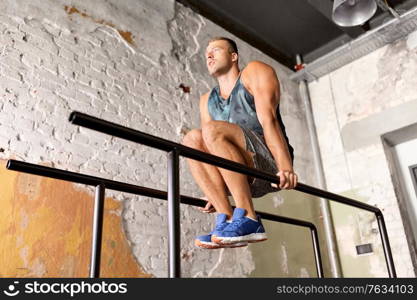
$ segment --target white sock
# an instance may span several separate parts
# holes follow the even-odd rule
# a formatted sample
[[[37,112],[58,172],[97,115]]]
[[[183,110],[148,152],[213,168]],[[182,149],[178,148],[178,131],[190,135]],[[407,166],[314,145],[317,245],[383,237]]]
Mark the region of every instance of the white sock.
[[[254,221],[258,222],[258,220],[256,219],[250,218],[252,217],[246,217]]]

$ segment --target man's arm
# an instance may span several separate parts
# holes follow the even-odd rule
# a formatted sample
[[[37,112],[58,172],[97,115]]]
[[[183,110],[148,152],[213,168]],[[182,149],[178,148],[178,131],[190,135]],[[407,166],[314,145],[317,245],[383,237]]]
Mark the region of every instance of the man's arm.
[[[203,94],[200,98],[199,109],[200,107],[200,127],[203,128],[204,124],[205,124],[212,119],[211,118],[208,111],[208,103],[209,93],[205,93],[207,94]],[[204,199],[208,202],[204,208],[200,207],[198,207],[199,210],[205,213],[212,213],[216,212],[216,210],[212,204],[208,199],[208,198],[203,197],[202,199]]]
[[[211,118],[208,111],[208,103],[209,93],[205,93],[207,94],[203,94],[200,98],[200,127],[203,128],[204,124],[205,124],[212,119]]]
[[[273,68],[268,65],[258,61],[254,61],[249,63],[242,74],[245,85],[254,97],[257,116],[264,132],[265,141],[275,160],[279,171],[280,183],[280,188],[294,188],[297,181],[297,176],[294,172],[288,146],[276,116],[276,109],[279,102],[280,94],[279,80]]]

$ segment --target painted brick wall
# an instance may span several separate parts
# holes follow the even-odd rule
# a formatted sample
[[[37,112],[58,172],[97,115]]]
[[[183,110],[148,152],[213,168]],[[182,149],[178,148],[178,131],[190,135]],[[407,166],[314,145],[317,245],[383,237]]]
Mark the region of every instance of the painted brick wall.
[[[55,167],[132,183],[158,189],[166,189],[166,164],[165,153],[70,125],[67,119],[72,110],[77,110],[164,138],[178,142],[189,129],[199,126],[198,101],[199,95],[208,91],[215,83],[206,72],[203,54],[206,44],[210,37],[218,35],[231,35],[209,21],[171,0],[80,1],[48,0],[21,1],[8,0],[0,2],[0,149],[0,159],[14,158],[34,163],[46,163]],[[166,276],[167,248],[166,202],[109,191],[109,195],[123,203],[124,228],[134,255],[146,272],[159,276]],[[181,206],[183,276],[247,276],[256,268],[250,248],[224,251],[202,251],[194,248],[193,240],[196,235],[210,230],[214,217],[202,214],[193,208]],[[291,142],[295,149],[295,167],[302,183],[314,184],[310,152],[298,149],[308,149],[304,116],[296,85],[289,80],[290,71],[237,38],[240,50],[242,67],[250,60],[262,60],[274,66],[280,78],[282,90],[281,109]],[[202,196],[181,159],[181,193],[193,196]],[[301,266],[296,260],[285,264],[278,272],[287,276],[299,276]],[[305,206],[313,210],[317,207],[310,202]],[[298,271],[288,272],[289,263]]]

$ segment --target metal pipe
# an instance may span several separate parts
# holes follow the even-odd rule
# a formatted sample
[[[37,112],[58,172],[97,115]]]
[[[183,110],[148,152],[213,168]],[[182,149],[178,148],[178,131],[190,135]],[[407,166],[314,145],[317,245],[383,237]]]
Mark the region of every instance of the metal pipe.
[[[146,196],[163,200],[167,200],[167,193],[163,191],[153,189],[107,179],[73,172],[24,162],[10,159],[5,166],[9,170],[19,171],[31,174],[73,182],[87,185],[96,186],[101,183],[105,185],[106,189]],[[377,213],[381,211],[376,207],[342,196],[325,191],[299,183],[299,191],[325,198],[334,198],[334,201]],[[208,203],[204,200],[187,196],[181,196],[181,203],[203,207]],[[271,174],[259,171],[263,176],[258,177],[272,182],[276,182],[276,176],[272,176]],[[286,216],[281,218],[287,220]],[[226,166],[225,169],[232,169]]]
[[[319,241],[317,230],[316,228],[312,228],[311,230],[311,234],[313,243],[313,249],[315,258],[317,274],[318,278],[323,278],[324,275],[323,274],[322,262],[320,254]]]
[[[92,241],[91,253],[90,270],[90,278],[100,278],[100,266],[101,256],[102,236],[103,227],[104,211],[104,205],[105,187],[102,183],[96,186],[94,206],[93,220]]]
[[[169,278],[177,278],[181,277],[180,238],[180,209],[179,164],[179,156],[178,151],[175,149],[167,153],[168,163],[167,169],[168,171],[168,248],[169,246],[168,257],[169,262],[168,271]]]
[[[194,159],[230,170],[279,184],[279,178],[275,175],[260,171],[256,169],[200,151],[163,139],[125,127],[78,112],[72,112],[70,116],[70,120],[73,124],[77,124],[103,133],[107,133],[122,138],[163,150],[168,151],[175,149],[183,156]],[[77,180],[84,179],[88,182],[93,183],[103,183],[109,188],[121,191],[140,194],[139,191],[149,196],[153,194],[155,198],[167,200],[167,193],[160,191],[150,189],[100,178],[70,172],[72,179]],[[376,207],[345,197],[300,183],[297,184],[296,190],[320,197],[326,198],[336,202],[342,203],[376,213],[378,215],[382,215],[382,212]],[[54,169],[46,167],[28,164],[27,163],[9,160],[7,164],[7,169],[23,170],[27,169],[28,173],[43,175],[46,173],[50,174],[52,178],[64,179],[63,170],[59,170],[57,174],[52,171]],[[189,204],[196,200],[190,197],[180,196],[182,203],[190,202]],[[384,251],[387,260],[392,260],[392,255],[391,251]],[[205,206],[205,201],[198,199],[199,203],[192,205]],[[286,219],[276,215],[275,217]],[[389,248],[389,243],[385,245]],[[262,217],[263,213],[259,213]]]
[[[29,163],[15,160],[8,160],[6,168],[10,170],[20,171],[32,174],[37,175],[84,184],[95,186],[102,183],[109,189],[124,192],[151,197],[164,200],[167,200],[167,193],[162,191],[130,184],[73,172],[48,167]],[[295,189],[299,191],[320,197],[331,199],[334,201],[376,213],[380,212],[379,208],[346,197],[322,190],[300,183],[298,183]],[[277,182],[277,176],[267,173],[238,164],[238,168],[225,165],[219,161],[223,159],[219,157],[220,160],[212,164],[227,169],[232,170],[273,182]],[[197,205],[203,207],[206,205],[207,201],[186,196],[181,196],[181,203]],[[199,204],[194,203],[198,200]],[[181,156],[185,156],[182,152]]]
[[[226,169],[250,176],[265,180],[270,182],[279,183],[279,178],[274,174],[261,171],[257,169],[248,167],[233,161],[229,160],[204,152],[164,139],[157,137],[101,119],[78,112],[71,112],[70,121],[74,124],[82,126],[100,132],[116,136],[128,140],[162,150],[166,151],[170,151],[175,148],[180,152],[182,156],[193,159]],[[293,189],[320,197],[323,197],[338,202],[370,211],[375,212],[380,212],[377,207],[336,194],[310,186],[300,183]],[[109,188],[106,183],[106,188]]]
[[[368,31],[359,37],[323,55],[311,62],[307,64],[305,68],[294,73],[290,77],[291,80],[296,81],[306,80],[310,82],[328,74],[341,67],[388,44],[396,41],[417,30],[417,6],[413,8],[400,15],[398,18],[394,18],[386,22],[374,29]]]
[[[376,0],[377,5],[384,11],[388,11],[394,18],[400,18],[400,15],[385,1],[387,0]]]
[[[155,198],[162,200],[167,200],[168,196],[167,192],[152,189],[114,181],[98,177],[91,176],[53,168],[38,165],[14,160],[8,160],[6,167],[7,169],[45,177],[52,178],[89,185],[97,185],[101,183],[104,183],[107,189],[111,189],[124,192]],[[308,228],[317,233],[317,230],[314,224],[306,221],[291,218],[258,211],[255,212],[264,220],[266,220]],[[200,207],[204,207],[207,201],[196,198],[180,195],[181,203]],[[319,247],[318,249],[319,241],[317,234],[312,234],[313,240],[317,247],[313,245],[316,265],[316,268],[322,270],[321,255]]]
[[[310,98],[307,83],[305,80],[300,80],[299,85],[300,95],[303,101],[305,109],[305,113],[313,156],[314,168],[318,186],[323,189],[326,189],[326,186],[322,162],[314,120]],[[333,277],[338,278],[342,276],[342,273],[340,263],[340,259],[338,255],[335,231],[328,200],[320,197],[320,209],[322,216],[325,237],[328,253],[331,271]],[[300,55],[296,55],[297,64],[302,64],[302,60]]]

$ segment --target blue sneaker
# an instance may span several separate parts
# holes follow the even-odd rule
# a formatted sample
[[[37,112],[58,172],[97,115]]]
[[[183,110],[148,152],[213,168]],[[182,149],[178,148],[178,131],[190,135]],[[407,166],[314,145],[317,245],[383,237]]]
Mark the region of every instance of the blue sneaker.
[[[254,243],[267,240],[267,236],[259,215],[257,221],[255,221],[250,218],[246,217],[246,210],[242,208],[235,208],[233,215],[232,222],[227,225],[223,230],[214,232],[211,237],[211,241],[218,244],[229,245],[237,243],[246,242]]]
[[[236,243],[228,245],[223,245],[216,243],[212,241],[212,234],[215,233],[220,232],[227,226],[232,223],[228,222],[227,221],[227,215],[222,213],[217,215],[216,221],[216,225],[213,231],[209,234],[205,235],[201,235],[196,238],[195,243],[196,246],[201,248],[208,249],[228,248],[243,247],[249,245],[247,244],[249,243],[245,242]]]

